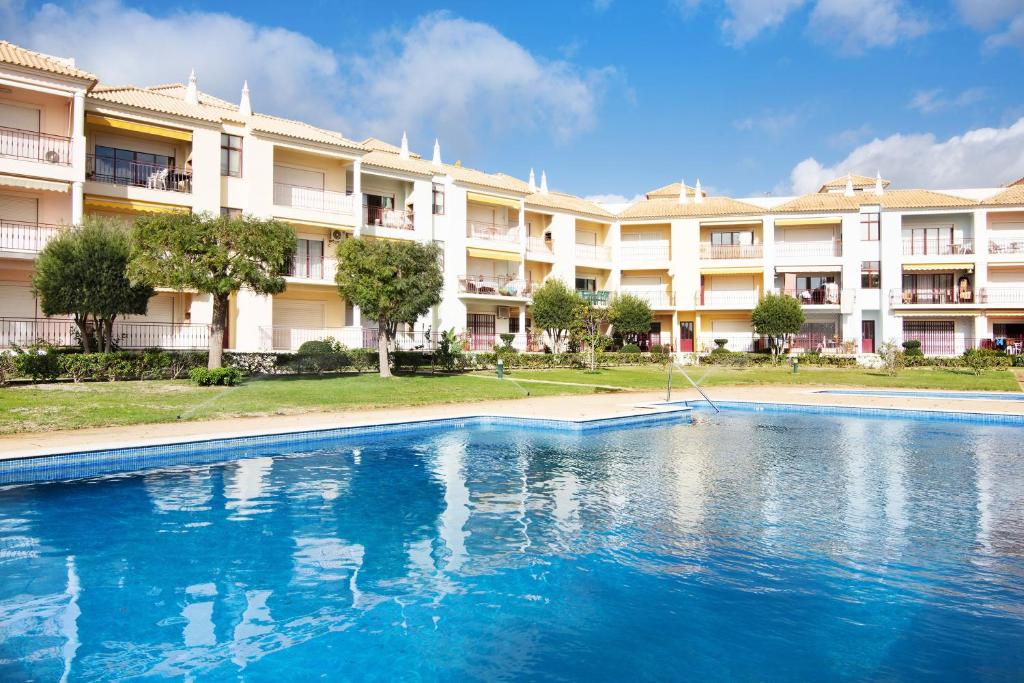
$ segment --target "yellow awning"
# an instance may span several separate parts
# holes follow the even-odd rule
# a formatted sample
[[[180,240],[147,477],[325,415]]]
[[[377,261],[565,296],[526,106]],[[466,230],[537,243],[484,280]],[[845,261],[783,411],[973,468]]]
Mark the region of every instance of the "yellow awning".
[[[706,268],[702,267],[700,271],[701,275],[717,275],[740,274],[760,274],[764,272],[763,267],[749,266],[738,266],[734,267],[712,267]]]
[[[189,212],[187,207],[132,200],[102,197],[86,196],[84,202],[85,208],[120,212],[137,213],[158,213]]]
[[[1014,262],[1009,262],[991,261],[987,264],[989,268],[1009,268],[1024,267],[1024,262],[1020,261]]]
[[[774,225],[779,226],[821,225],[833,225],[842,223],[842,217],[827,217],[825,218],[784,219],[775,220]]]
[[[123,130],[186,141],[192,141],[192,133],[187,131],[111,117],[90,113],[86,117],[86,123],[92,126]]]
[[[467,192],[467,201],[482,203],[511,208],[518,210],[520,207],[520,200],[474,192]]]
[[[971,263],[950,262],[946,263],[929,263],[903,264],[903,271],[935,271],[958,270],[973,270],[975,265]]]
[[[65,193],[69,191],[69,183],[65,182],[49,181],[2,174],[0,177],[0,185],[10,187],[33,190],[60,192]]]
[[[502,251],[498,250],[484,249],[469,247],[467,250],[469,256],[479,258],[484,258],[520,262],[522,259],[520,254],[516,252]]]
[[[709,220],[700,220],[700,227],[711,226],[723,226],[727,225],[746,226],[750,225],[757,226],[762,224],[762,219],[711,219]]]

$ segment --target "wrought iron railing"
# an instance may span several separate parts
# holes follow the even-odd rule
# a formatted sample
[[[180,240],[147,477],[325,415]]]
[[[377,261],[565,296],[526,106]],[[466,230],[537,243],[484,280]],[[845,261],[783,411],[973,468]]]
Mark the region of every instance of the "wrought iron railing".
[[[43,162],[58,165],[72,165],[72,139],[69,137],[7,127],[0,127],[0,157]]]

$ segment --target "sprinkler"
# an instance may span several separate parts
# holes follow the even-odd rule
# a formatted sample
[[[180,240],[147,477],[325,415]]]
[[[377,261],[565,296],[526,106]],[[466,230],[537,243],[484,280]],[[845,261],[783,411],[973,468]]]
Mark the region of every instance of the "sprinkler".
[[[504,373],[504,366],[503,359],[499,358],[496,363],[496,376],[499,380],[503,379]]]
[[[798,374],[798,357],[794,355],[791,359],[792,374]]]

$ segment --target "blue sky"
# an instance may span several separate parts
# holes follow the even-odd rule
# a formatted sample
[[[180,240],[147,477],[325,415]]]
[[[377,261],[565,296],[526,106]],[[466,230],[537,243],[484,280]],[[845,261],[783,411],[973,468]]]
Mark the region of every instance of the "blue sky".
[[[806,190],[821,178],[846,172],[881,173],[903,186],[962,187],[999,184],[1024,174],[1024,0],[587,0],[582,2],[448,3],[431,8],[419,2],[362,3],[104,2],[42,4],[0,0],[0,31],[4,38],[47,52],[78,56],[80,66],[97,71],[104,80],[144,84],[184,80],[195,65],[202,89],[235,101],[242,78],[249,78],[256,109],[309,120],[358,138],[373,134],[394,140],[408,129],[412,147],[428,155],[434,136],[440,137],[445,160],[525,176],[530,168],[546,169],[552,187],[577,194],[631,196],[681,178],[736,196]]]

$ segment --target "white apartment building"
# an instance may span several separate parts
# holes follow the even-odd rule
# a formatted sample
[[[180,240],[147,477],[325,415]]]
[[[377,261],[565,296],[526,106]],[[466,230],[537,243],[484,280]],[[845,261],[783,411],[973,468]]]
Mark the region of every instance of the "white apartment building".
[[[284,293],[267,297],[243,291],[231,300],[226,346],[238,350],[293,350],[306,340],[333,337],[351,346],[373,345],[377,337],[358,309],[339,298],[334,282],[336,243],[351,238],[433,241],[443,245],[445,284],[442,304],[403,334],[402,345],[413,349],[430,344],[426,332],[453,328],[468,333],[471,349],[490,350],[501,333],[512,333],[519,348],[539,351],[544,341],[531,329],[531,290],[549,278],[561,279],[598,304],[619,291],[645,297],[657,318],[644,344],[665,344],[680,352],[702,352],[722,338],[732,350],[754,349],[761,343],[751,331],[750,312],[764,293],[782,291],[799,298],[807,310],[807,324],[793,347],[869,354],[884,340],[921,339],[927,354],[954,354],[976,345],[1019,350],[1024,336],[1024,181],[1002,187],[936,190],[894,188],[881,178],[850,175],[826,184],[816,193],[798,197],[720,198],[678,182],[652,191],[644,199],[616,212],[586,200],[549,190],[543,172],[539,182],[443,162],[437,141],[429,158],[372,137],[357,142],[335,132],[253,111],[247,86],[236,105],[199,91],[194,73],[186,83],[142,87],[105,85],[69,61],[0,42],[0,347],[39,339],[74,344],[72,323],[43,317],[30,285],[35,257],[52,236],[92,214],[131,220],[140,214],[171,211],[241,212],[283,220],[294,226],[300,246]],[[212,307],[207,295],[160,289],[145,314],[120,320],[116,332],[121,348],[205,348]]]

